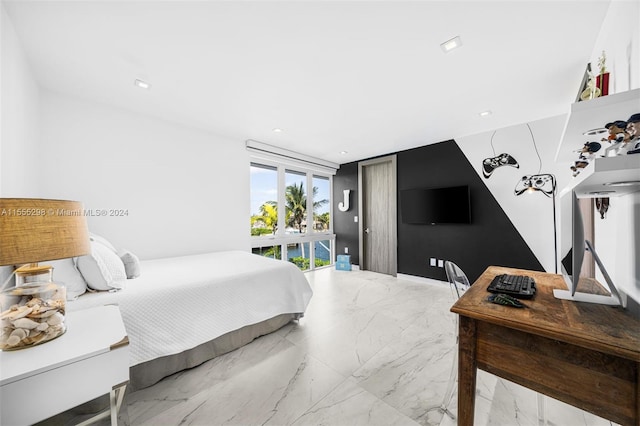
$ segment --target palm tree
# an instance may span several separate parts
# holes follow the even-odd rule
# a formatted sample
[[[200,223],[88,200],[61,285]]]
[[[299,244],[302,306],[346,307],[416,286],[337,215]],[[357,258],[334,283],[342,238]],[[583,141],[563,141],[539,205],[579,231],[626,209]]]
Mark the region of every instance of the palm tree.
[[[286,225],[297,228],[300,233],[302,233],[302,223],[304,220],[306,215],[307,201],[302,181],[298,184],[294,183],[286,187],[285,197],[286,203]],[[329,201],[324,199],[318,201],[314,201],[313,206],[314,211]],[[315,200],[318,192],[318,187],[313,187],[312,192]],[[301,245],[301,252],[303,259],[305,256],[304,242]]]
[[[273,234],[275,234],[277,229],[277,221],[278,217],[277,210],[277,203],[273,201],[268,201],[260,206],[260,215],[255,215],[251,217],[251,224],[253,225],[254,223],[259,221],[263,223],[266,228],[271,228]]]
[[[330,220],[330,212],[326,212],[319,215],[315,215],[315,219],[314,220],[318,223],[322,225],[322,229],[325,230],[329,228]]]
[[[286,201],[286,219],[287,225],[296,228],[302,233],[302,223],[305,218],[307,207],[307,201],[305,192],[302,181],[298,184],[294,183],[286,187],[285,197]],[[313,207],[314,212],[322,206],[328,203],[328,199],[316,200],[318,192],[318,187],[313,187],[312,190],[314,200]]]
[[[286,187],[285,197],[286,203],[286,223],[287,225],[298,229],[301,234],[302,232],[302,222],[304,221],[306,210],[306,196],[302,181],[298,184],[294,183]]]

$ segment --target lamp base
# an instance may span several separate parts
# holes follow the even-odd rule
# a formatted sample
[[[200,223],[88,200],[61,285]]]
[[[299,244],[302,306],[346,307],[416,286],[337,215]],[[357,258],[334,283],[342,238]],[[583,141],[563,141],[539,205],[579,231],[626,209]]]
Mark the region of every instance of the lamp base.
[[[50,282],[28,284],[18,287],[12,288],[0,293],[0,349],[4,351],[22,349],[44,343],[60,336],[66,332],[65,318],[66,288]]]

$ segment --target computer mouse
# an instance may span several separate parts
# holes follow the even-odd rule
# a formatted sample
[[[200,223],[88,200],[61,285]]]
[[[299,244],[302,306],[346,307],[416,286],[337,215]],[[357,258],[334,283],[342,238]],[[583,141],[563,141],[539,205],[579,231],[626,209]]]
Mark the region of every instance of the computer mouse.
[[[487,300],[493,303],[508,306],[519,308],[523,308],[526,306],[514,297],[506,294],[497,293],[499,294],[492,294],[488,296]]]

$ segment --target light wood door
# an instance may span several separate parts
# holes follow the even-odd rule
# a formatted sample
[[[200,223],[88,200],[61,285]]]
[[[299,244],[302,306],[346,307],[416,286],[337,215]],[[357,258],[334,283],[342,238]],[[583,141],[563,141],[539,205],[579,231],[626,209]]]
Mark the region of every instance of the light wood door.
[[[361,220],[360,224],[361,268],[385,274],[396,276],[397,272],[397,236],[396,169],[395,156],[391,156],[359,163],[359,187]]]

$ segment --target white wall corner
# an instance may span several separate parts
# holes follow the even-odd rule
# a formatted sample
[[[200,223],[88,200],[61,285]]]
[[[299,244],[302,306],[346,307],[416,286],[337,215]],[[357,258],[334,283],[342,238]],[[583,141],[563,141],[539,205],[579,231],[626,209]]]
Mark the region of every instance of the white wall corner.
[[[40,170],[38,166],[39,120],[39,87],[33,75],[17,34],[2,2],[0,2],[0,77],[0,196],[9,197],[39,197],[39,176]]]

